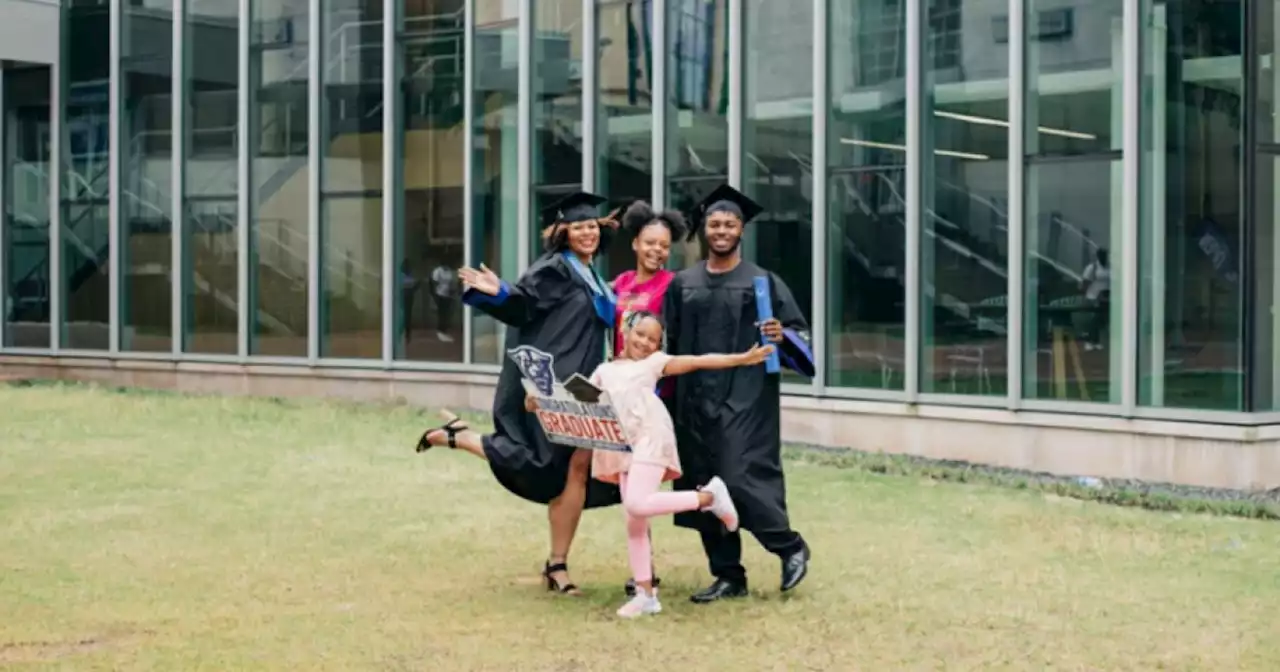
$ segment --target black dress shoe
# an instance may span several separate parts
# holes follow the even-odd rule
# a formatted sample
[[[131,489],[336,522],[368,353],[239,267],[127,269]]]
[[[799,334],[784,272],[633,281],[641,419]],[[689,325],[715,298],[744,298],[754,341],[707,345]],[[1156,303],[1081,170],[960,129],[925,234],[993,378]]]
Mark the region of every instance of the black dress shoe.
[[[627,597],[634,597],[636,584],[634,578],[629,578],[625,584],[624,591]],[[652,585],[654,589],[660,588],[660,579],[655,575],[652,580]]]
[[[807,575],[810,556],[810,551],[806,545],[799,551],[783,559],[781,573],[781,590],[785,592],[793,589],[800,584]]]
[[[748,593],[746,581],[738,582],[717,578],[708,588],[691,596],[690,600],[695,603],[705,604],[723,599],[747,597]]]

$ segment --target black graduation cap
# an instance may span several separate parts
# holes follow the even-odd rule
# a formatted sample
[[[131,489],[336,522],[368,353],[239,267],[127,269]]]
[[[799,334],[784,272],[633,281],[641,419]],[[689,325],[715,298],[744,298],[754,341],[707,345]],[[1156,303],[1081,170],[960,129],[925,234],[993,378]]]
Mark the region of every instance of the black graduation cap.
[[[606,203],[607,199],[601,196],[585,192],[576,192],[565,196],[543,209],[541,213],[541,226],[545,228],[558,223],[582,221],[601,218],[598,208],[601,204]]]
[[[751,221],[763,211],[763,207],[740,191],[727,184],[722,184],[704,197],[697,207],[695,226],[690,227],[688,240],[692,240],[701,232],[707,217],[717,212],[727,212],[738,216],[744,225]]]

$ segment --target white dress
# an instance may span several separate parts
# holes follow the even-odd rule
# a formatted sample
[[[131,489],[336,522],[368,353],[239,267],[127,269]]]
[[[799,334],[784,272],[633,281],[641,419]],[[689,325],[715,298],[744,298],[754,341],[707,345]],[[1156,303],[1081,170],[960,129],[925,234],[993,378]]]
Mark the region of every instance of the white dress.
[[[632,462],[660,465],[667,469],[663,480],[674,480],[682,474],[678,455],[672,418],[657,393],[657,385],[671,356],[659,350],[643,360],[616,360],[600,365],[591,376],[591,382],[608,394],[619,417],[619,421],[631,444],[632,454],[599,450],[593,451],[592,472],[594,478],[609,483],[618,483],[620,474],[626,473]]]

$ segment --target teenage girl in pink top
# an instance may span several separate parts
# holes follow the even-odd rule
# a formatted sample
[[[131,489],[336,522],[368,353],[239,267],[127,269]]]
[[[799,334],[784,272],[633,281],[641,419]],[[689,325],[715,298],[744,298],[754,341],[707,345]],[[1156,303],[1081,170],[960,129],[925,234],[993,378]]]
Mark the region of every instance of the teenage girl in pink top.
[[[666,268],[672,245],[683,240],[687,231],[687,225],[682,215],[676,210],[655,211],[650,204],[641,199],[628,206],[621,218],[621,228],[632,241],[631,245],[636,257],[636,269],[622,273],[612,282],[616,300],[614,357],[621,357],[624,349],[624,326],[630,316],[642,311],[660,315],[667,289],[675,274]],[[674,389],[673,381],[667,380],[658,384],[657,393],[670,410]],[[628,580],[625,588],[628,596],[635,595],[635,578]],[[653,585],[658,586],[661,582],[654,576]]]
[[[615,325],[623,325],[631,313],[642,311],[660,314],[667,288],[675,274],[665,268],[673,242],[683,240],[687,227],[683,217],[679,212],[671,210],[657,212],[645,201],[636,201],[628,207],[622,217],[622,227],[632,239],[632,248],[636,256],[636,270],[624,272],[615,279],[613,285],[617,300]],[[619,357],[624,349],[623,329],[615,328],[614,355]],[[669,386],[664,385],[664,392],[669,391]]]

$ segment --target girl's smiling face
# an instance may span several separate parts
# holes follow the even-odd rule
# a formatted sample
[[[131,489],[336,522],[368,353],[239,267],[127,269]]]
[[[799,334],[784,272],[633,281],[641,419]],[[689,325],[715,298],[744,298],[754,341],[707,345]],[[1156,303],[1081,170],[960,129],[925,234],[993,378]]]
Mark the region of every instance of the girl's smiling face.
[[[665,267],[669,257],[672,240],[671,231],[660,221],[655,221],[642,228],[632,245],[637,261],[638,267],[648,273],[653,274]]]
[[[659,321],[652,316],[645,315],[636,320],[632,325],[626,336],[625,352],[628,359],[638,360],[643,359],[657,351],[661,346],[663,333],[663,329]]]

